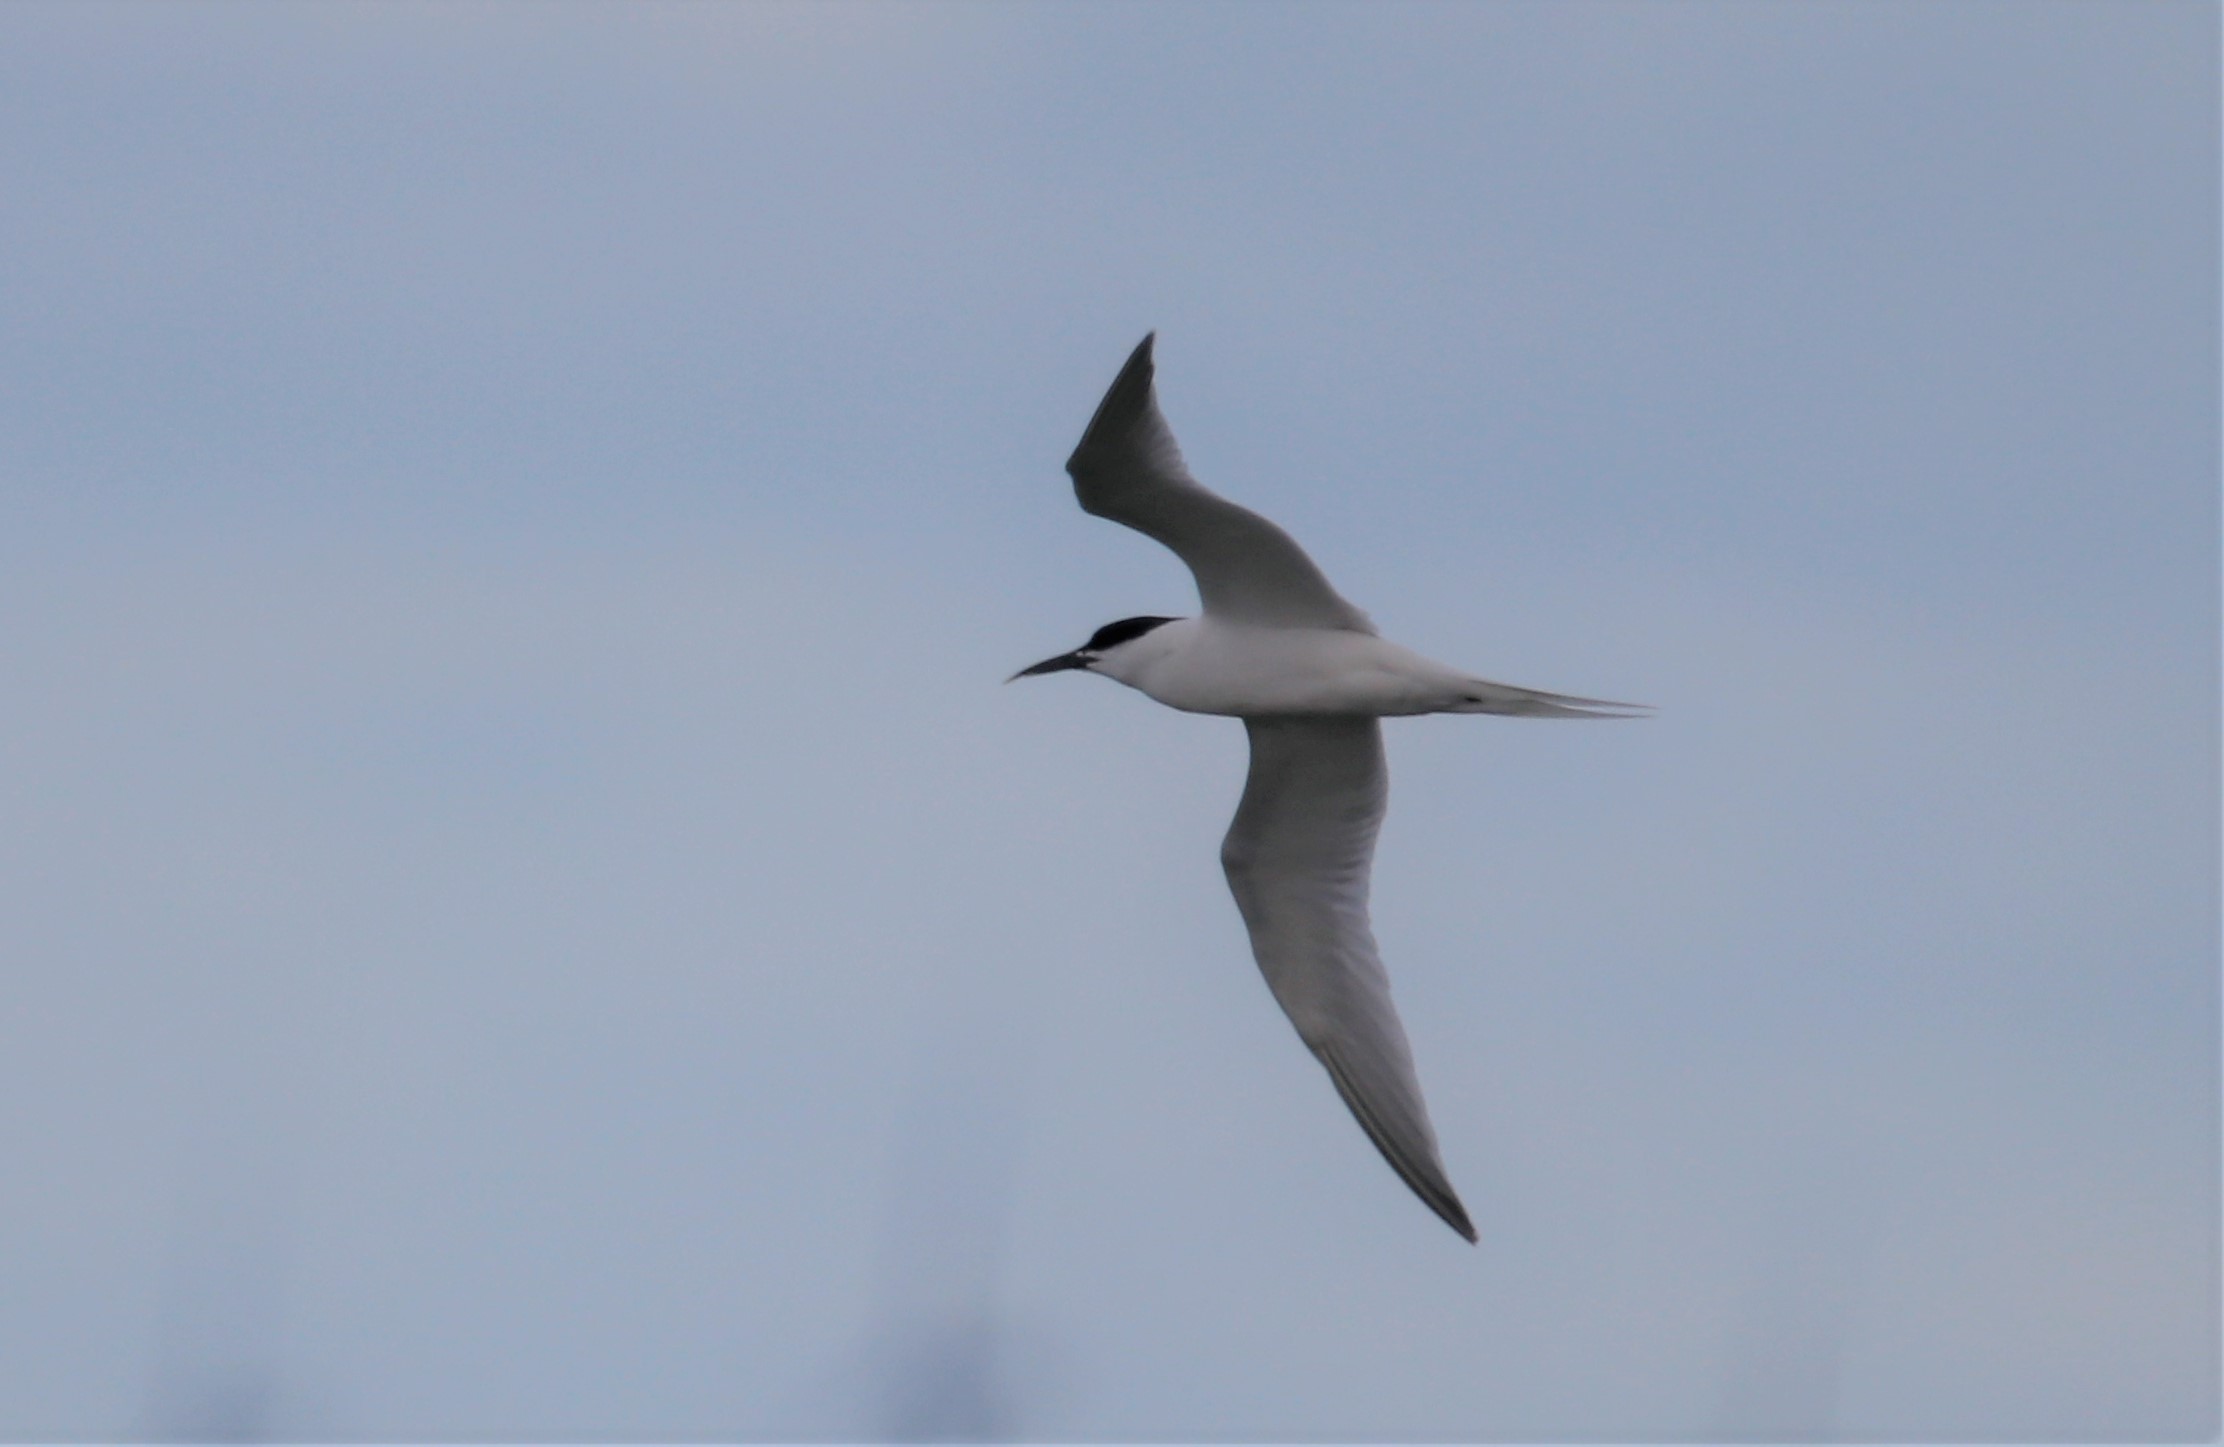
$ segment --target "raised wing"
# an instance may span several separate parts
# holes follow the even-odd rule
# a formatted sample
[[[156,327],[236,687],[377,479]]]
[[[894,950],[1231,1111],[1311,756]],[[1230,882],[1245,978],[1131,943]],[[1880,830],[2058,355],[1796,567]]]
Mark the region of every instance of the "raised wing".
[[[1192,571],[1207,615],[1264,626],[1326,628],[1374,633],[1368,616],[1339,596],[1304,551],[1278,525],[1203,488],[1190,476],[1154,397],[1153,333],[1142,340],[1108,390],[1066,466],[1084,511],[1132,527],[1172,549]]]
[[[1408,1046],[1370,928],[1367,907],[1371,858],[1387,798],[1387,777],[1377,719],[1335,718],[1246,718],[1251,747],[1250,776],[1222,851],[1223,864],[1266,982],[1306,1044],[1325,1066],[1340,1095],[1390,1165],[1429,1207],[1470,1242],[1477,1236],[1443,1170]]]

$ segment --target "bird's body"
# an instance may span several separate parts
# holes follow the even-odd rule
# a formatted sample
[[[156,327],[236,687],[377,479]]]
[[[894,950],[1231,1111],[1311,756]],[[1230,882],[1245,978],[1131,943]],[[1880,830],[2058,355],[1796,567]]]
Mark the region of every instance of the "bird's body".
[[[1249,778],[1221,852],[1223,865],[1269,988],[1366,1133],[1403,1180],[1445,1221],[1471,1242],[1477,1236],[1445,1173],[1367,914],[1368,873],[1388,791],[1378,718],[1433,713],[1488,713],[1561,718],[1628,717],[1640,707],[1542,692],[1482,680],[1383,640],[1366,615],[1341,597],[1297,544],[1275,524],[1206,490],[1190,478],[1153,394],[1152,336],[1144,338],[1111,386],[1067,465],[1083,509],[1155,537],[1182,557],[1196,578],[1205,612],[1198,618],[1136,617],[1108,624],[1079,649],[1024,669],[1017,677],[1073,669],[1104,674],[1180,711],[1244,718],[1252,747]]]
[[[1573,712],[1558,697],[1491,683],[1425,657],[1371,633],[1334,629],[1269,627],[1222,621],[1209,616],[1171,620],[1104,656],[1092,670],[1135,688],[1161,703],[1186,712],[1241,717],[1376,717],[1450,713],[1528,713],[1543,716],[1588,716],[1579,700]]]

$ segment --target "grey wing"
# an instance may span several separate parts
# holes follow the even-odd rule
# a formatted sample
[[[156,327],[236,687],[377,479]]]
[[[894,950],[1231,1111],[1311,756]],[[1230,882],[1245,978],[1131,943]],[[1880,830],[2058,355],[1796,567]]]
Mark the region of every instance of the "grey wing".
[[[1470,1242],[1477,1235],[1444,1173],[1409,1049],[1369,925],[1367,902],[1373,848],[1387,800],[1387,777],[1377,719],[1339,718],[1246,718],[1252,758],[1246,788],[1222,850],[1224,867],[1266,982],[1303,1040],[1325,1067],[1344,1101],[1387,1161],[1430,1208]]]
[[[1366,614],[1339,596],[1305,552],[1278,525],[1205,489],[1190,476],[1154,397],[1153,333],[1142,340],[1108,390],[1066,466],[1083,510],[1138,530],[1172,549],[1192,571],[1206,614],[1269,626],[1330,628],[1374,633]]]

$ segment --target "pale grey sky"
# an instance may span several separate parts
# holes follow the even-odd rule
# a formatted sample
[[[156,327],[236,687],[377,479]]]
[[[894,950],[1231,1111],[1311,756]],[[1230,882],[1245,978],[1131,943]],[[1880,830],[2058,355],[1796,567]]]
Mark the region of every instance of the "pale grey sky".
[[[2218,1431],[2218,12],[2212,5],[1688,5],[1424,6],[12,6],[0,9],[0,949],[0,1434],[11,1438],[612,1439],[999,1434],[1042,1439],[2193,1439]],[[1214,860],[1243,773],[1242,733],[1081,677],[998,683],[1112,618],[1195,606],[1171,556],[1076,509],[1059,465],[1129,346],[1157,327],[1163,403],[1204,481],[1284,522],[1393,638],[1516,684],[1656,703],[1657,719],[1609,728],[1452,717],[1395,724],[1375,919],[1478,1248],[1456,1241],[1384,1170],[1258,982]]]

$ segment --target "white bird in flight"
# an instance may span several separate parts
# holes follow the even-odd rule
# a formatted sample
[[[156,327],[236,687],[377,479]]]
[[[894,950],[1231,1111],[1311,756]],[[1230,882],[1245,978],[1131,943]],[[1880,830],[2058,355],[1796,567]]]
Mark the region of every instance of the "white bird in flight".
[[[1140,531],[1174,551],[1193,573],[1204,609],[1198,618],[1134,617],[1106,624],[1080,648],[1022,669],[1013,679],[1071,669],[1103,674],[1178,710],[1243,718],[1252,747],[1248,780],[1222,850],[1222,863],[1267,985],[1364,1130],[1397,1174],[1436,1214],[1471,1243],[1477,1234],[1446,1175],[1368,916],[1369,873],[1388,788],[1378,717],[1446,712],[1556,718],[1633,717],[1646,707],[1537,691],[1482,680],[1381,639],[1366,615],[1339,595],[1304,551],[1278,525],[1207,490],[1191,477],[1155,400],[1152,334],[1143,338],[1111,385],[1066,465],[1082,509]]]

